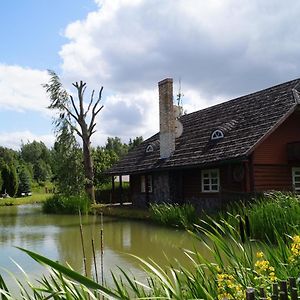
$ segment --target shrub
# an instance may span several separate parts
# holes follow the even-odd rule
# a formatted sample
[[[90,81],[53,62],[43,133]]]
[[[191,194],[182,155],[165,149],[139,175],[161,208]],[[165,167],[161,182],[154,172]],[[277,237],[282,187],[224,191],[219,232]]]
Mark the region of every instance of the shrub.
[[[151,204],[150,207],[151,218],[155,221],[164,225],[169,225],[182,228],[191,228],[197,220],[196,212],[194,206],[189,204],[185,204],[181,206],[177,204],[169,204],[163,203],[165,204]]]
[[[44,202],[43,205],[43,212],[47,213],[62,214],[78,214],[79,210],[83,213],[87,213],[88,212],[90,207],[90,203],[89,199],[86,195],[80,196],[67,196],[59,194],[55,194]]]

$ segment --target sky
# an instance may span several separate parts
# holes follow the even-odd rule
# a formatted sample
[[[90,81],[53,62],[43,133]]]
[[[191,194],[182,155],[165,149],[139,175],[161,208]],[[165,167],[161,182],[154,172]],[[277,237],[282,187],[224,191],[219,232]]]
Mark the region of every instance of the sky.
[[[97,119],[97,130],[92,139],[92,146],[103,145],[109,136],[118,136],[125,142],[137,136],[149,137],[158,131],[158,81],[171,76],[174,80],[174,97],[178,93],[180,79],[184,110],[188,113],[283,82],[300,77],[300,24],[299,20],[300,2],[295,0],[242,0],[44,0],[12,0],[0,2],[0,145],[18,150],[21,144],[35,140],[44,142],[50,148],[55,140],[53,121],[54,113],[47,108],[50,102],[42,85],[49,81],[47,70],[53,70],[59,75],[64,86],[71,94],[75,93],[72,82],[83,80],[87,83],[86,103],[92,90],[99,91],[104,86],[101,102],[104,106]]]

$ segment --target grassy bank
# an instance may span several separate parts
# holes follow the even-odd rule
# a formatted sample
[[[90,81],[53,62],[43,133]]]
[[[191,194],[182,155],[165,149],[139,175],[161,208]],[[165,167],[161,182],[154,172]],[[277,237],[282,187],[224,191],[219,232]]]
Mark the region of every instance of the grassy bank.
[[[23,197],[9,198],[0,198],[0,206],[7,206],[18,205],[27,204],[40,203],[46,201],[50,196],[51,198],[52,194],[47,193],[34,193],[30,196]]]

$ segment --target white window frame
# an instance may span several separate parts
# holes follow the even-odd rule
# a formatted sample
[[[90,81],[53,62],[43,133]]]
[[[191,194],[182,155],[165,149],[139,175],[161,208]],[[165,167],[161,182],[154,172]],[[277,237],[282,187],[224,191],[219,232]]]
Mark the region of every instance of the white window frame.
[[[211,135],[211,140],[215,140],[219,139],[224,138],[224,133],[220,130],[218,129],[214,131],[213,132]]]
[[[149,153],[150,153],[154,151],[154,149],[152,145],[150,144],[146,147],[146,151],[144,152]]]
[[[218,193],[220,189],[220,174],[219,169],[206,169],[201,171],[201,182],[202,192],[205,193]],[[218,176],[214,177],[211,175],[215,174]]]
[[[294,191],[299,192],[300,192],[300,171],[300,167],[293,167],[292,170],[292,176]],[[298,183],[299,187],[296,187],[296,183],[297,185]],[[299,179],[297,178],[295,177],[299,177]]]

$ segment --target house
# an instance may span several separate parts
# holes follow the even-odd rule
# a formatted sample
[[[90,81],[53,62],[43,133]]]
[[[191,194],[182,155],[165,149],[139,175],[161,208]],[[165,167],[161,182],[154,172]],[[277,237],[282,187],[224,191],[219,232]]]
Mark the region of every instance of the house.
[[[222,206],[232,200],[244,198],[262,192],[273,190],[300,192],[300,79],[290,81],[185,115],[180,115],[180,108],[173,105],[173,79],[165,79],[159,83],[160,132],[146,140],[110,169],[107,173],[112,176],[128,174],[130,178],[131,198],[133,203],[138,206],[147,206],[150,202],[185,203],[192,203],[201,208],[210,210]]]

